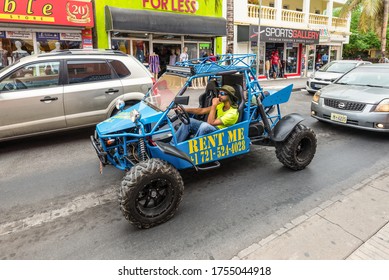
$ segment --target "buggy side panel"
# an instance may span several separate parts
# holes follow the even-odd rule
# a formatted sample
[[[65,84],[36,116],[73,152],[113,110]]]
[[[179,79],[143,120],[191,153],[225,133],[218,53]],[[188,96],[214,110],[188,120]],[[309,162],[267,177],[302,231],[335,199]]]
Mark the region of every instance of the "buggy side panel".
[[[262,102],[263,106],[268,107],[275,105],[284,103],[288,102],[289,99],[292,92],[293,86],[293,84],[290,84],[284,88],[272,94],[265,96],[265,97]]]
[[[176,146],[178,150],[188,155],[192,163],[192,164],[186,160],[185,161],[183,156],[178,157],[171,154],[164,153],[164,151],[158,147],[149,147],[152,157],[157,157],[167,161],[178,169],[183,169],[209,163],[249,152],[250,146],[250,140],[248,137],[248,128],[247,121],[245,121],[224,129],[218,130],[212,133],[191,139],[180,143]]]

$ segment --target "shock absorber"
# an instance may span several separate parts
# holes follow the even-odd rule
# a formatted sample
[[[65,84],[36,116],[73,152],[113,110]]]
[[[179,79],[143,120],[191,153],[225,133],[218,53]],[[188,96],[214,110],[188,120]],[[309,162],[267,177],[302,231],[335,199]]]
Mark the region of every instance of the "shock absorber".
[[[142,162],[143,161],[147,160],[148,157],[147,156],[146,148],[144,139],[142,138],[140,138],[138,144],[138,148],[139,158]]]

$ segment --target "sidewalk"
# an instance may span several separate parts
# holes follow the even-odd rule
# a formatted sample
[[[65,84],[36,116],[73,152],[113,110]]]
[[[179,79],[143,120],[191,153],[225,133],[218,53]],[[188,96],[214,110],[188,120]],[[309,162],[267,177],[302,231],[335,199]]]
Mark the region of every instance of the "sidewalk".
[[[293,84],[293,91],[300,91],[301,89],[305,89],[307,78],[303,77],[290,77],[292,78],[282,79],[279,78],[275,80],[273,79],[266,80],[266,79],[259,80],[260,85],[266,90],[279,90],[290,84]]]
[[[237,260],[341,260],[345,259],[352,260],[389,260],[389,170],[384,170],[365,180],[324,203],[301,216],[294,219],[269,236],[241,251],[232,259]]]

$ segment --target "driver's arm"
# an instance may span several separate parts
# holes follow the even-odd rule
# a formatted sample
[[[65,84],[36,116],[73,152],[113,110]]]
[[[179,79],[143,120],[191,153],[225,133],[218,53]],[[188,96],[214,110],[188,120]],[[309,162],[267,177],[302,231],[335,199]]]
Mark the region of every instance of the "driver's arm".
[[[212,106],[210,107],[210,111],[207,119],[207,123],[208,123],[214,126],[221,125],[224,123],[219,119],[216,116],[216,108],[219,103],[220,105],[220,102],[218,98],[213,98],[212,102]]]
[[[210,110],[211,112],[211,107],[207,107],[205,108],[185,108],[185,111],[188,113],[198,115],[209,114]]]

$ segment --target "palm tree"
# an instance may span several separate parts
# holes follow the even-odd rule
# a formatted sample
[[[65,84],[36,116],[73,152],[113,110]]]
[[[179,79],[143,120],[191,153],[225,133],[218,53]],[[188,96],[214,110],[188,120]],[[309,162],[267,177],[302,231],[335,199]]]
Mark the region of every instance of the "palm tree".
[[[387,30],[389,11],[389,0],[347,0],[341,11],[341,16],[345,17],[344,16],[349,13],[353,11],[358,9],[362,9],[362,14],[360,20],[359,26],[361,30],[365,32],[370,29],[374,30],[381,39],[381,48],[382,56],[386,55],[387,34]]]
[[[234,0],[227,0],[227,48],[233,53],[234,33]]]

